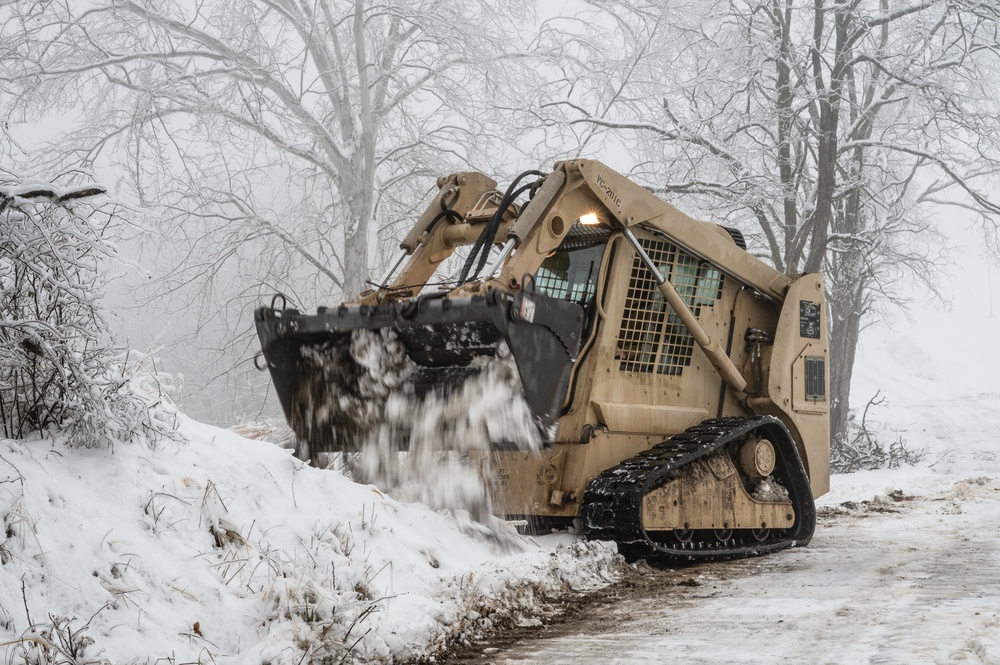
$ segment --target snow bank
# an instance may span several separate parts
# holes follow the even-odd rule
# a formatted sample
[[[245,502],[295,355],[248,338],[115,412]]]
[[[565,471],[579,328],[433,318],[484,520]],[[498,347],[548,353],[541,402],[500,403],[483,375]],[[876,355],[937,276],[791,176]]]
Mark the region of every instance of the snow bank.
[[[283,449],[179,417],[181,441],[166,441],[153,448],[136,445],[94,450],[65,447],[60,440],[0,441],[0,519],[0,660],[18,662],[45,654],[50,662],[153,662],[282,663],[317,662],[329,656],[339,661],[393,662],[430,654],[452,640],[468,639],[499,624],[517,622],[530,614],[539,595],[598,587],[615,579],[623,563],[610,546],[585,542],[545,546],[524,537],[513,541],[519,551],[503,553],[489,531],[464,516],[395,501],[371,486],[358,485],[336,473],[307,467]],[[84,652],[74,660],[66,655],[82,646]]]
[[[1000,477],[1000,453],[995,442],[1000,428],[1000,393],[995,382],[1000,373],[1000,354],[993,352],[996,342],[996,323],[986,307],[976,307],[975,291],[971,289],[954,305],[952,312],[929,310],[916,313],[912,322],[898,315],[864,333],[852,382],[852,407],[860,409],[877,394],[882,403],[869,412],[881,440],[888,442],[900,437],[910,451],[922,451],[924,459],[913,467],[835,475],[831,479],[831,493],[819,501],[824,506],[850,500],[863,500],[898,489],[908,494],[930,495],[959,480],[983,476]]]

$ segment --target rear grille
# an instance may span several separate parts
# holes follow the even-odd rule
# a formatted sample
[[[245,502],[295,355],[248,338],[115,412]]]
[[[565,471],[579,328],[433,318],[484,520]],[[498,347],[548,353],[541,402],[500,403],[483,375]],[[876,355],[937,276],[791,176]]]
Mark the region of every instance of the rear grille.
[[[805,359],[805,399],[811,401],[825,401],[826,396],[825,375],[825,361],[824,357],[818,357],[806,356]]]

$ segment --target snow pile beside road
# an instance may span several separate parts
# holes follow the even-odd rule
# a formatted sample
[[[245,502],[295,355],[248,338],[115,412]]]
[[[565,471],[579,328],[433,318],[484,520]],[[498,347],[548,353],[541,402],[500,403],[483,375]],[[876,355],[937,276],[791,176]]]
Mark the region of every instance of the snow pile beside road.
[[[163,442],[154,449],[136,445],[107,450],[69,449],[58,441],[0,442],[0,662],[34,662],[29,654],[47,651],[48,663],[83,647],[78,662],[153,662],[280,663],[317,662],[328,656],[336,662],[399,660],[429,654],[449,641],[469,639],[497,624],[524,620],[540,596],[571,589],[593,588],[614,580],[623,562],[608,545],[576,543],[547,548],[523,537],[514,541],[520,552],[499,553],[490,533],[464,516],[395,501],[372,487],[355,484],[337,473],[306,467],[284,450],[179,417],[182,442]]]
[[[876,435],[886,443],[900,438],[911,451],[922,451],[924,459],[914,467],[836,475],[831,479],[832,493],[820,499],[827,506],[847,500],[858,500],[899,489],[908,494],[931,494],[962,479],[1000,475],[1000,451],[995,443],[1000,426],[1000,394],[995,383],[1000,371],[1000,355],[989,351],[995,344],[995,325],[984,311],[963,312],[959,307],[954,316],[931,311],[921,312],[912,325],[900,316],[892,320],[892,328],[883,325],[865,332],[852,382],[852,406],[860,411],[868,400],[877,397],[879,404],[871,409],[870,416]]]

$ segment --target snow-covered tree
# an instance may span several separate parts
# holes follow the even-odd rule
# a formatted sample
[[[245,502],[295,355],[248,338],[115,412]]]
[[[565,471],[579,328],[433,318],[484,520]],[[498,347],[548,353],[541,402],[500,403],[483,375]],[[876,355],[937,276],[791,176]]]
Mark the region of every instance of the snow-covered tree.
[[[976,212],[990,231],[1000,216],[1000,206],[990,199],[991,177],[1000,167],[1000,120],[995,112],[996,64],[1000,51],[1000,7],[987,0],[692,0],[670,3],[658,1],[593,3],[616,32],[601,60],[613,75],[599,79],[578,78],[578,84],[545,107],[554,117],[582,130],[582,142],[613,135],[631,150],[635,175],[653,190],[714,221],[741,227],[776,267],[786,272],[825,271],[828,277],[834,436],[844,433],[855,349],[862,326],[879,302],[900,301],[900,281],[915,278],[933,290],[942,242],[930,221],[931,206],[950,203]]]
[[[75,128],[70,149],[59,152],[85,164],[97,161],[102,152],[127,145],[130,153],[113,156],[127,163],[143,202],[167,209],[170,222],[198,242],[253,246],[245,254],[265,255],[254,267],[275,269],[257,278],[284,281],[291,265],[307,263],[321,278],[321,292],[351,297],[366,287],[373,239],[379,226],[401,212],[393,203],[411,206],[407,181],[417,176],[438,176],[441,164],[455,166],[481,145],[485,119],[495,120],[495,97],[510,95],[512,81],[527,83],[532,68],[522,64],[516,19],[529,10],[525,4],[472,3],[263,0],[213,0],[206,2],[114,0],[83,5],[58,1],[13,4],[3,37],[12,45],[5,57],[8,81],[19,87],[10,107],[37,118],[57,107],[82,109],[83,125]],[[226,252],[201,250],[207,265],[221,267]]]
[[[110,263],[118,259],[111,237],[126,222],[120,207],[107,199],[105,187],[80,174],[66,174],[55,182],[29,179],[0,168],[0,308],[0,437],[17,438],[52,427],[66,432],[73,443],[92,447],[128,441],[147,433],[157,436],[164,431],[149,410],[151,403],[132,386],[137,370],[115,346],[107,329],[100,302]]]
[[[251,309],[276,292],[286,293],[294,303],[310,306],[352,297],[368,286],[369,273],[384,270],[381,249],[394,251],[400,224],[410,223],[426,200],[437,176],[470,168],[488,170],[506,161],[517,135],[516,100],[538,91],[540,78],[532,62],[543,54],[527,47],[532,1],[474,2],[339,0],[100,0],[90,3],[43,0],[5,5],[2,32],[6,107],[11,121],[46,119],[57,109],[76,121],[71,133],[59,136],[48,148],[58,167],[113,163],[125,168],[138,202],[162,218],[153,246],[159,267],[170,274],[159,290],[176,296],[173,320],[225,321],[227,328],[214,330],[223,372],[240,356],[249,369]]]

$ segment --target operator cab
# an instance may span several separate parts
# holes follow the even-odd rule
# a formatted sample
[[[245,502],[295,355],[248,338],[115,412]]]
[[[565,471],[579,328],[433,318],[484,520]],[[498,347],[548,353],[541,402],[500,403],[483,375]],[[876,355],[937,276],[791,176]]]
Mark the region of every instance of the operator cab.
[[[600,272],[610,232],[607,228],[584,226],[576,222],[567,234],[560,246],[545,258],[533,277],[534,289],[545,295],[577,304],[583,308],[585,314],[583,340],[588,337],[595,319],[597,292]]]

